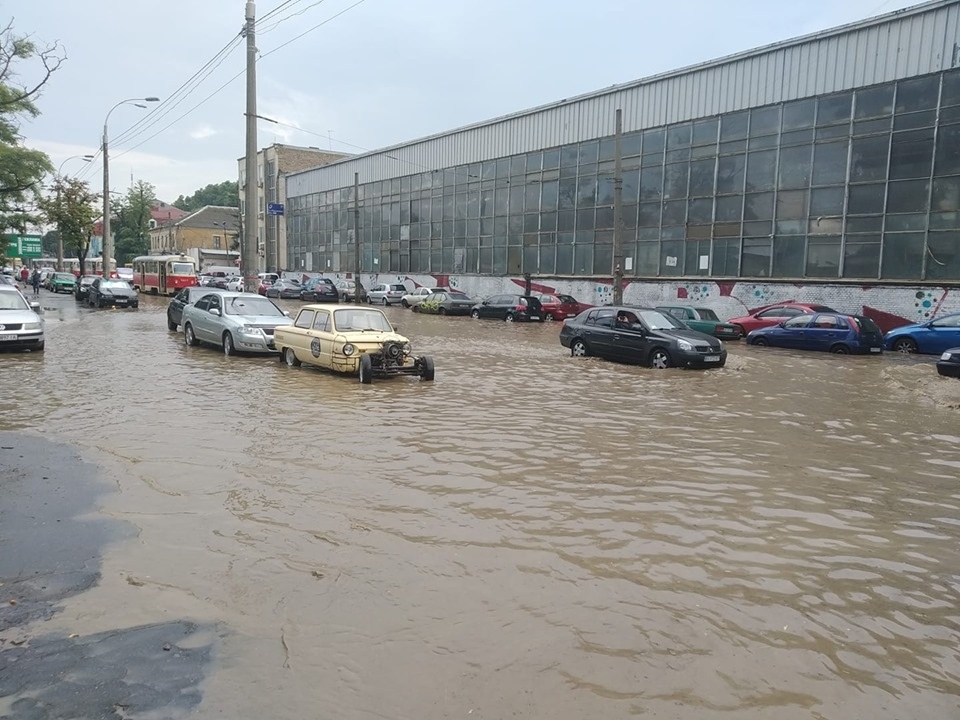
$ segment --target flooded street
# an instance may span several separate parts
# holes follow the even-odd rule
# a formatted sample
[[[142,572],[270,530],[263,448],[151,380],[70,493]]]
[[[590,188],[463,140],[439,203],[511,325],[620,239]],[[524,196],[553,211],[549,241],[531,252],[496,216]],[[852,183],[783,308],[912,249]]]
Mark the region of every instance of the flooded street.
[[[211,347],[190,348],[165,326],[166,299],[144,297],[139,311],[95,311],[77,307],[71,296],[45,294],[46,353],[0,356],[6,399],[0,430],[22,431],[78,446],[116,487],[100,499],[101,512],[136,529],[103,549],[100,583],[67,601],[42,631],[86,636],[119,627],[181,620],[217,628],[217,642],[193,716],[248,718],[517,718],[823,719],[960,718],[960,393],[941,384],[930,358],[858,357],[779,351],[731,343],[728,367],[713,372],[655,371],[570,355],[556,340],[561,324],[528,325],[418,315],[398,307],[386,312],[419,351],[435,356],[436,382],[394,377],[364,387],[355,380],[256,356],[230,358]]]

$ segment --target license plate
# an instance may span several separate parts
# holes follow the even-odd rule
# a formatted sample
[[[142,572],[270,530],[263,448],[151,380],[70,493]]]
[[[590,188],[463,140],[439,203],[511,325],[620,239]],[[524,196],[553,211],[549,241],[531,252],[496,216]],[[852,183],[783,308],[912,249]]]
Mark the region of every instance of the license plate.
[[[880,353],[882,349],[883,348],[876,347],[874,348],[870,348],[870,352],[873,353]]]
[[[531,315],[529,316],[531,320],[539,320],[541,316],[537,315]]]
[[[14,341],[18,340],[18,335],[0,335],[0,341]]]
[[[710,355],[712,356],[707,356],[704,358],[706,362],[719,362],[720,360],[720,356],[716,355]]]

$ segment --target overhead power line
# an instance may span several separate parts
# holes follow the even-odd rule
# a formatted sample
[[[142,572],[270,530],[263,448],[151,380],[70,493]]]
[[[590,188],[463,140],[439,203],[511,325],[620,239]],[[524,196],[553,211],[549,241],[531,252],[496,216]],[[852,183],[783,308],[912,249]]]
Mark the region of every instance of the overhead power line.
[[[261,37],[265,34],[273,30],[283,22],[297,16],[302,15],[312,8],[316,7],[327,0],[318,0],[302,9],[284,16],[267,26],[261,28],[260,25],[263,21],[257,22],[257,29],[258,37]]]
[[[313,31],[323,26],[366,1],[364,0],[358,0],[356,2],[327,19],[285,42],[268,52],[261,55],[261,59],[270,55],[276,52]]]

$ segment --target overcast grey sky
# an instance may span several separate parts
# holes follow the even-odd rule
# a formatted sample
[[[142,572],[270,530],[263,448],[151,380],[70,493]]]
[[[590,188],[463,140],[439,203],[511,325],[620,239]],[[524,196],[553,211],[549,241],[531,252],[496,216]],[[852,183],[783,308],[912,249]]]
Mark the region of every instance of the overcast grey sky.
[[[594,0],[588,3],[563,0],[360,0],[292,0],[258,29],[258,112],[314,134],[260,121],[259,147],[279,142],[353,152],[380,147],[854,21],[917,4],[908,0],[807,0],[803,2],[688,0]],[[13,15],[16,30],[46,41],[61,41],[69,59],[51,80],[38,104],[43,115],[23,125],[28,144],[49,153],[55,167],[71,155],[97,152],[106,112],[121,99],[156,95],[165,100],[231,41],[243,24],[245,0],[16,0],[0,0],[0,19]],[[112,189],[125,189],[132,177],[154,183],[161,198],[171,201],[209,183],[237,179],[236,159],[244,153],[244,82],[242,74],[210,97],[244,68],[244,51],[238,43],[212,72],[171,110],[170,102],[144,110],[123,105],[110,118]],[[89,178],[99,188],[101,168],[70,160],[63,172]],[[123,133],[153,110],[167,115],[125,138]],[[259,0],[256,11],[259,19],[283,4],[284,0]],[[285,45],[290,40],[332,17],[330,21]]]

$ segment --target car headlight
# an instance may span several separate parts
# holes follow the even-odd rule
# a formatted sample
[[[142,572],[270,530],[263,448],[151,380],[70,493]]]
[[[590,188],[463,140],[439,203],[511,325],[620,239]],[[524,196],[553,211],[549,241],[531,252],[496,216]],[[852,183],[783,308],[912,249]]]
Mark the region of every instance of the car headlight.
[[[243,334],[252,335],[256,335],[260,334],[260,328],[253,326],[249,326],[243,325],[245,326],[241,326],[240,331]]]
[[[344,355],[349,356],[353,355],[356,349],[354,345],[348,343],[343,346],[342,351]]]
[[[23,330],[28,331],[34,330],[33,331],[42,329],[42,323],[36,322],[28,323],[23,324]]]
[[[412,352],[412,348],[411,343],[407,342],[405,342],[402,346],[402,351],[404,355],[408,355]]]
[[[692,344],[684,340],[678,340],[678,345],[679,349],[685,351],[689,351],[693,349]]]

